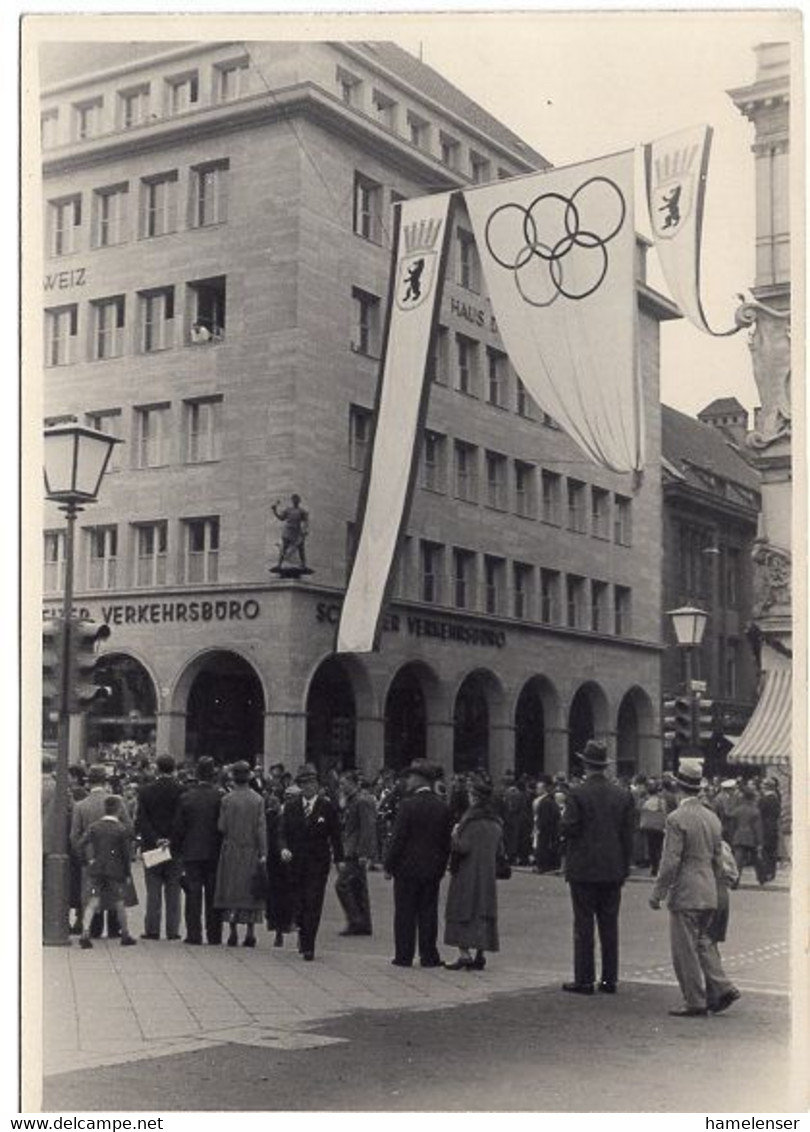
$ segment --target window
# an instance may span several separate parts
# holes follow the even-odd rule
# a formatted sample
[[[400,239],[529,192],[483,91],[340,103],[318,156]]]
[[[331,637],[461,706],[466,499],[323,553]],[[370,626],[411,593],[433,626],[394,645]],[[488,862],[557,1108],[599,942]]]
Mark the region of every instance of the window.
[[[514,486],[515,492],[514,509],[516,514],[525,518],[536,518],[536,470],[534,466],[519,460],[514,460]]]
[[[739,565],[739,551],[734,548],[727,548],[725,559],[725,603],[729,606],[736,606],[739,602],[739,580],[740,576]]]
[[[166,584],[166,571],[168,532],[168,527],[165,520],[135,525],[135,546],[136,560],[135,583],[138,587]]]
[[[446,489],[446,461],[445,457],[446,445],[446,437],[431,430],[426,430],[423,445],[422,474],[422,486],[428,490],[443,493]]]
[[[460,609],[470,609],[475,607],[475,564],[476,556],[474,552],[454,547],[452,554],[452,565],[453,605]]]
[[[379,91],[374,91],[372,99],[374,114],[378,121],[387,128],[392,130],[396,129],[396,119],[397,103],[387,95]]]
[[[353,320],[351,344],[351,349],[358,353],[374,357],[379,356],[379,312],[380,302],[378,297],[370,294],[358,288],[352,288],[353,310]]]
[[[429,122],[410,111],[407,116],[408,134],[411,144],[423,150],[428,150],[430,141],[430,126]]]
[[[591,631],[603,633],[608,631],[609,620],[608,607],[608,584],[601,581],[592,581],[591,586]]]
[[[585,485],[580,481],[568,479],[567,483],[568,529],[575,532],[584,533],[586,529],[586,504]]]
[[[191,188],[191,208],[190,223],[193,228],[205,227],[225,222],[227,217],[229,161],[225,159],[203,165],[192,167],[190,184]]]
[[[630,546],[632,542],[632,499],[616,494],[614,498],[614,540],[618,545]]]
[[[528,419],[532,419],[533,415],[531,409],[531,399],[522,381],[518,377],[516,380],[516,411],[519,416]]]
[[[544,522],[559,526],[561,522],[561,478],[559,474],[544,470],[541,475],[542,489],[543,513],[542,517]]]
[[[174,287],[166,287],[139,293],[141,327],[140,344],[141,351],[146,353],[159,351],[173,346],[174,310]]]
[[[478,396],[478,373],[479,343],[461,334],[456,334],[457,379],[456,387],[458,391],[470,396]]]
[[[118,245],[126,241],[129,235],[127,226],[129,193],[127,184],[123,184],[96,191],[94,195],[94,237],[93,242],[95,247],[105,247]]]
[[[169,433],[169,405],[155,405],[135,409],[134,450],[134,466],[139,469],[165,465],[168,461],[167,456]]]
[[[560,574],[556,571],[541,568],[541,621],[545,624],[554,624],[559,623],[559,608]]]
[[[485,612],[495,615],[503,612],[505,562],[503,558],[485,555],[484,560]]]
[[[188,583],[210,583],[218,581],[219,517],[188,520],[183,521],[185,558],[184,567],[184,580]]]
[[[455,498],[470,502],[477,502],[478,490],[478,449],[474,446],[461,441],[456,441],[454,445],[454,462],[455,466],[454,483]]]
[[[732,700],[737,697],[738,689],[739,643],[736,639],[727,639],[725,643],[724,664],[724,695]]]
[[[216,99],[220,102],[228,102],[243,96],[248,92],[249,68],[247,59],[239,59],[215,65],[214,71],[215,80],[214,85]]]
[[[513,565],[513,585],[512,589],[513,607],[512,614],[516,619],[531,620],[533,611],[533,593],[534,571],[532,565],[516,562]]]
[[[74,304],[45,311],[45,366],[58,366],[70,364],[76,361],[78,334],[78,306]]]
[[[566,579],[566,623],[569,628],[584,628],[585,598],[585,579],[575,575],[568,575]]]
[[[142,238],[150,238],[177,231],[177,201],[178,179],[177,170],[142,180],[140,234]]]
[[[711,557],[705,551],[715,543],[710,529],[689,526],[685,524],[680,527],[679,564],[679,579],[683,598],[691,602],[698,598],[703,598],[708,601],[711,596]]]
[[[48,593],[56,592],[61,593],[64,587],[65,549],[64,538],[64,531],[44,531],[43,578],[43,590]]]
[[[428,364],[430,377],[433,382],[443,385],[447,385],[449,366],[449,336],[447,327],[438,325],[435,332]]]
[[[74,104],[74,140],[84,140],[97,135],[101,132],[101,121],[103,102],[101,98],[96,98],[85,102]]]
[[[87,527],[88,553],[88,568],[87,585],[89,589],[101,590],[114,589],[117,583],[117,559],[118,551],[117,526]]]
[[[224,338],[226,325],[226,276],[220,276],[188,283],[190,324],[188,341],[192,344],[202,344],[218,342]]]
[[[118,96],[117,113],[118,128],[123,129],[130,129],[146,123],[149,119],[149,99],[150,89],[148,84],[143,84],[136,87],[119,92]]]
[[[487,398],[489,403],[498,407],[504,407],[506,403],[506,368],[507,360],[505,355],[487,346],[487,359],[488,387]]]
[[[610,492],[594,486],[591,490],[591,534],[596,537],[606,539],[610,538]]]
[[[411,581],[413,546],[411,536],[406,535],[400,542],[393,562],[391,588],[391,593],[401,598],[408,596],[411,591]]]
[[[489,181],[491,177],[491,164],[488,159],[472,151],[470,153],[470,173],[473,183],[480,184]]]
[[[381,243],[382,237],[382,186],[359,173],[355,173],[354,184],[354,204],[353,229],[356,234],[377,244]]]
[[[51,148],[57,144],[59,140],[59,114],[58,109],[52,109],[44,112],[41,116],[41,144],[43,149]]]
[[[370,450],[371,436],[372,411],[353,404],[350,408],[349,433],[349,466],[362,472],[366,467]]]
[[[477,294],[480,289],[480,267],[477,251],[472,233],[459,229],[456,234],[457,238],[457,281],[460,286]]]
[[[122,417],[120,409],[105,410],[85,413],[85,421],[88,427],[122,440]],[[121,466],[121,443],[113,446],[107,468],[107,473],[118,471]]]
[[[420,540],[420,599],[425,602],[438,603],[441,599],[441,592],[443,549],[441,544]]]
[[[78,195],[49,203],[49,254],[55,257],[69,254],[77,250],[79,231],[82,220],[81,195]]]
[[[91,303],[93,322],[93,358],[97,361],[121,356],[123,352],[125,321],[125,296],[116,296]]]
[[[452,170],[457,170],[459,163],[460,146],[459,141],[442,132],[440,134],[440,158],[443,164],[448,168]]]
[[[185,423],[185,455],[187,463],[201,463],[220,460],[222,401],[222,397],[211,397],[184,401]]]
[[[631,592],[629,588],[616,585],[614,589],[614,631],[617,636],[629,636],[631,631]],[[697,654],[700,650],[692,650]]]
[[[485,455],[485,459],[487,482],[487,506],[504,511],[507,507],[507,486],[506,482],[507,466],[507,461],[506,457],[498,453],[487,451]]]
[[[181,114],[193,108],[198,101],[199,93],[199,84],[197,72],[192,72],[187,74],[173,78],[167,80],[167,113],[171,115]]]

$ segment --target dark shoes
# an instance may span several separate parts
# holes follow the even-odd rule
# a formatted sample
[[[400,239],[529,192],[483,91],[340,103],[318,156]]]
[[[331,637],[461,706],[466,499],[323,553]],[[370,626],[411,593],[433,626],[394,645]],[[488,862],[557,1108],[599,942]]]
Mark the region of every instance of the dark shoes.
[[[391,965],[399,967],[408,968],[412,968],[412,961],[395,958],[391,960]]]
[[[617,989],[616,983],[601,981],[598,985],[598,989],[600,993],[611,994],[615,994]]]
[[[314,951],[304,951],[300,954],[302,954],[302,958],[306,961],[314,961]]]
[[[717,1002],[708,1006],[709,1012],[715,1014],[723,1012],[727,1009],[735,1002],[741,998],[741,992],[736,988],[732,988],[720,997]]]
[[[284,934],[280,931],[276,931],[274,937],[273,947],[284,947]]]
[[[670,1009],[667,1014],[676,1017],[703,1017],[707,1016],[708,1012],[707,1008],[703,1007],[697,1007],[684,1006],[676,1008]]]
[[[192,938],[186,937],[184,941],[187,945],[202,945],[202,938]]]
[[[458,957],[456,960],[450,963],[445,962],[443,965],[445,969],[452,971],[469,970],[474,970],[474,960],[470,958]]]
[[[420,967],[427,969],[436,968],[444,966],[444,965],[438,957],[434,959],[420,960]]]
[[[567,982],[562,984],[562,990],[570,993],[582,995],[594,995],[594,989],[592,984],[581,984],[574,982]]]
[[[167,939],[171,941],[176,941],[181,939],[181,938],[180,934],[170,934],[172,935],[167,935]]]
[[[139,938],[146,940],[151,940],[156,941],[160,939],[160,934],[143,932]]]
[[[371,929],[347,927],[339,932],[338,934],[343,937],[352,936],[371,936],[372,932]]]
[[[82,936],[79,941],[79,945],[81,949],[92,949],[93,945],[92,940],[88,937]]]
[[[243,947],[254,948],[256,945],[256,940],[255,936],[246,936],[243,942]]]
[[[486,957],[483,951],[477,951],[474,957],[472,965],[474,970],[483,970],[486,966]]]
[[[130,935],[121,935],[120,940],[120,946],[133,946],[137,945],[137,940]]]
[[[228,947],[236,947],[238,944],[238,936],[234,933],[229,935],[226,942]]]

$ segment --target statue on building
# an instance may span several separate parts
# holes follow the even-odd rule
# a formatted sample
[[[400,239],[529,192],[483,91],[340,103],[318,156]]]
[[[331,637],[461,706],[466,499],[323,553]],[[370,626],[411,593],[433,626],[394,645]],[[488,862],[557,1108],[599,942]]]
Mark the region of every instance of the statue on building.
[[[760,618],[775,606],[789,607],[791,602],[791,557],[789,552],[775,547],[765,540],[760,539],[755,542],[752,553],[754,568],[754,594],[753,615]]]
[[[282,523],[278,563],[269,571],[287,577],[296,577],[313,572],[306,564],[305,544],[309,531],[309,513],[301,504],[300,496],[292,493],[289,505],[282,508],[279,499],[272,504],[273,515]]]
[[[750,326],[748,343],[752,359],[752,366],[761,402],[761,406],[754,431],[749,435],[747,442],[752,448],[763,449],[781,439],[790,437],[791,423],[790,381],[791,373],[790,342],[790,312],[777,310],[756,300],[746,301],[741,294],[742,304],[735,313],[735,320],[740,327]]]

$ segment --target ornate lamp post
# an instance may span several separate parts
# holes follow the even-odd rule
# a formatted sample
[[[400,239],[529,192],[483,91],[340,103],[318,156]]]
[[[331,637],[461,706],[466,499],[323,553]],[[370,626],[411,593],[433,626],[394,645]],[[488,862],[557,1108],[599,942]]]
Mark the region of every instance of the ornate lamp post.
[[[73,685],[72,672],[71,625],[73,594],[74,534],[76,517],[83,506],[96,500],[102,478],[118,439],[76,423],[75,418],[67,418],[44,432],[44,473],[46,498],[57,503],[66,516],[64,551],[64,579],[60,650],[60,687],[56,776],[57,853],[48,854],[44,865],[43,940],[46,945],[69,946],[69,847],[68,800],[69,724]]]
[[[671,620],[678,646],[683,649],[685,658],[685,676],[686,692],[689,698],[691,709],[691,729],[690,742],[693,750],[699,746],[699,732],[696,704],[697,694],[693,687],[693,650],[701,645],[709,613],[697,607],[689,605],[670,611],[666,614]]]

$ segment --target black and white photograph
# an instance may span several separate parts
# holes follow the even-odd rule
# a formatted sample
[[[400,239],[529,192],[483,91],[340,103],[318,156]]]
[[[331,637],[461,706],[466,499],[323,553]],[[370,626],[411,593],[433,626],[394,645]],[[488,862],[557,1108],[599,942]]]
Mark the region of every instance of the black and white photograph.
[[[20,17],[21,377],[21,670],[18,1113],[167,1115],[194,1114],[707,1114],[722,1118],[770,1113],[795,1130],[808,1109],[808,850],[803,37],[799,8],[711,10],[22,13]]]

